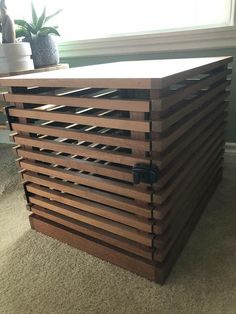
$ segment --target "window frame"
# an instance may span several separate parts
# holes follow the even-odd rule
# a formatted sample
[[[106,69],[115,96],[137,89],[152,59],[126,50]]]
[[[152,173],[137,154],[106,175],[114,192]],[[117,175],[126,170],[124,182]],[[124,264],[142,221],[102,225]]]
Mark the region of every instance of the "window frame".
[[[103,56],[126,55],[144,53],[150,53],[182,51],[189,51],[207,49],[232,48],[236,46],[236,0],[232,0],[231,5],[230,21],[229,26],[206,28],[201,28],[189,30],[183,30],[163,32],[153,32],[135,35],[127,35],[104,38],[60,42],[59,45],[60,56],[63,58],[90,57],[95,56]]]

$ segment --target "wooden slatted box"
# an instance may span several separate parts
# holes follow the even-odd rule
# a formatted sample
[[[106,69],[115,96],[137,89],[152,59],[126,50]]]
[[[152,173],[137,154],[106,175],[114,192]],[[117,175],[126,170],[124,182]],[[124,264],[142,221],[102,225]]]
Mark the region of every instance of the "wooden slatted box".
[[[227,65],[232,61],[231,57],[123,62],[0,79],[0,85],[9,87],[9,92],[5,97],[11,104],[7,111],[9,125],[13,132],[13,139],[16,144],[15,150],[22,173],[28,206],[31,212],[30,219],[32,228],[157,282],[163,283],[221,178],[224,147],[224,133],[230,70]]]

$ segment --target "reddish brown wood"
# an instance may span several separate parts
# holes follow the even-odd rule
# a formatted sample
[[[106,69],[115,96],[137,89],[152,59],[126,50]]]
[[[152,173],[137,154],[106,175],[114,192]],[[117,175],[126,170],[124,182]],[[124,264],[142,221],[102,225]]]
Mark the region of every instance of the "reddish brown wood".
[[[14,132],[11,136],[17,145],[15,149],[22,174],[28,208],[32,213],[30,217],[31,225],[34,229],[159,283],[163,283],[190,235],[210,197],[221,178],[224,147],[224,136],[229,81],[227,77],[231,72],[227,68],[228,63],[232,61],[231,57],[148,61],[116,63],[27,76],[15,77],[0,80],[0,84],[10,87],[10,93],[4,97],[16,106],[9,110],[9,121]],[[141,182],[135,185],[133,181],[133,170],[139,164],[158,167],[158,182]]]
[[[126,255],[124,251],[116,249],[113,247],[102,243],[97,240],[92,240],[89,236],[82,237],[79,233],[67,228],[62,225],[57,224],[49,220],[47,220],[35,215],[30,216],[31,227],[34,229],[68,244],[85,251],[90,254],[94,255],[98,257],[106,260],[114,264],[124,268],[135,272],[140,275],[144,276],[151,280],[155,280],[155,274],[156,270],[154,266],[143,259],[139,258],[135,255],[127,254]]]

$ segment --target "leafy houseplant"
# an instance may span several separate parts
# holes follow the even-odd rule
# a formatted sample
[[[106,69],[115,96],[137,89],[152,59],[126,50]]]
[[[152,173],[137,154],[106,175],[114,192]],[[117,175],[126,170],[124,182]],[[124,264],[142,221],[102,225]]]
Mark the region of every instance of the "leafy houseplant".
[[[22,19],[18,19],[14,21],[17,26],[16,31],[16,38],[22,37],[24,42],[25,41],[30,43],[32,52],[32,56],[34,63],[35,68],[58,64],[59,60],[59,54],[57,45],[52,35],[60,36],[57,30],[57,26],[51,27],[47,26],[47,22],[59,13],[61,10],[58,11],[53,14],[46,16],[46,8],[44,8],[42,14],[38,16],[35,9],[33,3],[31,3],[32,19],[29,23]]]

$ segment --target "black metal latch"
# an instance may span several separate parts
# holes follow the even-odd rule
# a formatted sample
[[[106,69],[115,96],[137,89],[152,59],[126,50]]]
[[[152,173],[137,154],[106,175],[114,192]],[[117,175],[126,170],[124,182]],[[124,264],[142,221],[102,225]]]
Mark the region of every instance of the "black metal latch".
[[[140,182],[149,183],[151,184],[157,182],[157,181],[159,177],[159,171],[157,167],[158,166],[146,164],[140,163],[138,163],[134,165],[132,169],[133,176],[133,180],[134,184],[139,184]]]

